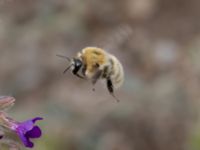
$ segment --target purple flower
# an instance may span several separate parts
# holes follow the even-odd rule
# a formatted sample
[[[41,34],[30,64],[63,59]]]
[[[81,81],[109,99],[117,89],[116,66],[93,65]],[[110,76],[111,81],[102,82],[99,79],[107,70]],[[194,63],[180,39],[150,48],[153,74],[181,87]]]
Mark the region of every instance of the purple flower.
[[[44,118],[37,117],[23,122],[16,122],[12,121],[11,125],[11,129],[16,132],[25,146],[31,148],[34,146],[33,142],[30,141],[31,138],[39,138],[42,134],[42,132],[40,128],[36,125],[34,125],[36,121],[41,120]]]

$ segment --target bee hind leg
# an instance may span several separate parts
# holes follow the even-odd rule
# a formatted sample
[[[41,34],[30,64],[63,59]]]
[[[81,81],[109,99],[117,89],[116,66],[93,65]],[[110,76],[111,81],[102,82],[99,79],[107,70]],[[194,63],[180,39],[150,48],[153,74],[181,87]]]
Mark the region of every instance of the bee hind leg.
[[[110,94],[115,98],[117,102],[119,102],[119,98],[118,100],[114,94],[114,89],[113,84],[110,78],[108,78],[107,81],[107,87]]]

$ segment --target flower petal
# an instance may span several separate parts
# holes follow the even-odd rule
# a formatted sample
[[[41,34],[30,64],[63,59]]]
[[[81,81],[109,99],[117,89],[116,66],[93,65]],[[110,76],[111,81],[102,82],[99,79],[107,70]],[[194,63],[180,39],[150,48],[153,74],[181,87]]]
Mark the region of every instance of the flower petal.
[[[18,131],[17,133],[19,136],[21,140],[26,147],[32,148],[34,145],[29,139],[29,138],[26,137],[22,131]]]
[[[43,118],[39,117],[35,117],[37,118],[33,118],[32,121],[34,123],[39,120],[43,120]]]
[[[24,128],[28,131],[32,129],[34,125],[35,122],[39,120],[42,120],[44,118],[38,117],[31,119],[24,122],[20,123],[20,126],[24,126],[22,127]]]
[[[26,132],[25,136],[28,138],[38,138],[42,135],[42,131],[41,130],[38,126],[34,126],[33,129],[27,132]]]

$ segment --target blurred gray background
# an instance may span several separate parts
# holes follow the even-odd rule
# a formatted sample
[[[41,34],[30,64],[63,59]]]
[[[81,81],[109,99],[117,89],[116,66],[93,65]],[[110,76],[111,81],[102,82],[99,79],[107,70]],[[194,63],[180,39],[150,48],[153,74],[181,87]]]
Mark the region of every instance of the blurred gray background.
[[[200,125],[199,121],[200,77],[200,0],[90,0],[0,0],[0,95],[10,95],[16,98],[16,105],[10,110],[9,114],[16,119],[21,120],[41,115],[45,120],[39,123],[43,130],[43,137],[35,142],[35,150],[157,150],[200,150]],[[121,100],[118,104],[100,82],[95,86],[97,91],[93,92],[91,82],[79,79],[68,72],[66,75],[61,74],[68,64],[66,60],[58,58],[55,54],[61,54],[72,58],[79,51],[88,46],[95,46],[103,48],[117,57],[124,66],[125,76],[125,83],[115,94]]]

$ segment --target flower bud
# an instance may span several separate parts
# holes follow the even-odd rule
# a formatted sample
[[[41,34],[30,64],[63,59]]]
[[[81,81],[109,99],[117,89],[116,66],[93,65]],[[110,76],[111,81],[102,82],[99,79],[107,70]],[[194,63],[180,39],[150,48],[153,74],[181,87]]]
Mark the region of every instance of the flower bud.
[[[0,96],[0,111],[4,110],[13,106],[15,101],[15,98],[14,98],[10,96]]]

